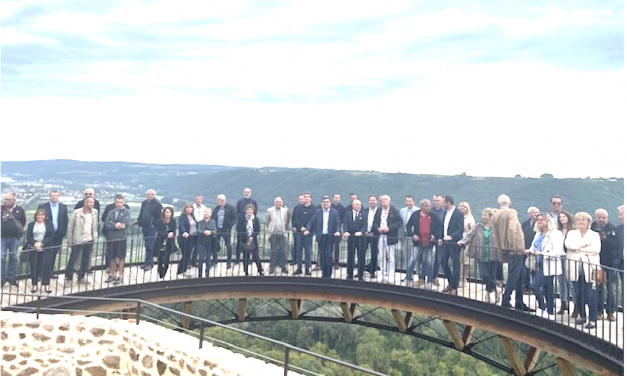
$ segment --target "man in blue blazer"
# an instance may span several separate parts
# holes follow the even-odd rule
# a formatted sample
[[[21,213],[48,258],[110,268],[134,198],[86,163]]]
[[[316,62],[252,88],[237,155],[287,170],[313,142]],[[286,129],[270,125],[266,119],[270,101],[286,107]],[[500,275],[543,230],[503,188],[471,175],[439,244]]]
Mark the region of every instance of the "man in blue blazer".
[[[309,221],[306,226],[305,236],[309,236],[310,233],[315,233],[318,244],[318,251],[322,255],[320,256],[322,273],[322,278],[330,278],[332,273],[333,263],[333,257],[334,237],[338,237],[341,235],[340,230],[340,219],[338,211],[332,208],[329,196],[324,195],[322,201],[321,208],[317,209],[313,216]]]
[[[445,277],[447,278],[449,285],[445,288],[444,292],[453,295],[457,295],[457,291],[460,275],[460,256],[461,248],[457,243],[462,238],[464,227],[464,217],[462,212],[456,207],[452,196],[444,196],[444,206],[446,210],[443,223],[443,235],[442,240],[443,248],[442,263],[444,270]],[[448,260],[452,258],[452,271]]]

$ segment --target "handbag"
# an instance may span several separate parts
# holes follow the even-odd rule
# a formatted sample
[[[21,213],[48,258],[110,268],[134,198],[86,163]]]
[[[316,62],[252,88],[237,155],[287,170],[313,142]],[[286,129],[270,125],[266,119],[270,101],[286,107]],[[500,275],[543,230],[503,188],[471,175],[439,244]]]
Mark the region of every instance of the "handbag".
[[[597,284],[605,284],[607,281],[607,277],[606,273],[601,267],[597,267],[596,270],[596,280]]]

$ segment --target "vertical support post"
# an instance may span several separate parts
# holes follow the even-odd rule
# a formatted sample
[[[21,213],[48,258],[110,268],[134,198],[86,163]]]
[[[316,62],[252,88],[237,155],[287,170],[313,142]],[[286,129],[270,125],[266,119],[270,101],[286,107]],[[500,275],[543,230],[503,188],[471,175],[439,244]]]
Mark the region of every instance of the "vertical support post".
[[[184,310],[185,316],[183,316],[182,324],[183,328],[188,329],[190,329],[189,328],[191,324],[191,318],[186,315],[191,315],[192,311],[192,301],[188,301],[184,302]]]
[[[136,316],[136,325],[139,325],[140,321],[141,303],[140,301],[137,301]]]
[[[240,298],[239,300],[238,313],[238,321],[244,321],[246,317],[246,309],[247,299],[243,298]]]
[[[199,333],[199,349],[202,349],[203,345],[204,337],[204,323],[205,322],[201,321]]]
[[[284,376],[288,376],[289,366],[289,348],[287,347],[285,347],[284,362]]]

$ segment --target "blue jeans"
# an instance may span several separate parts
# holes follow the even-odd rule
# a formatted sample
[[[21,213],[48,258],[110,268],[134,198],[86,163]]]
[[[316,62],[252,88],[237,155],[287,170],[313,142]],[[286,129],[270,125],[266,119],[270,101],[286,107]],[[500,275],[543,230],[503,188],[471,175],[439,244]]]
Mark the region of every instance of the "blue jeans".
[[[296,260],[297,270],[302,271],[303,253],[303,246],[305,249],[305,270],[310,270],[311,265],[312,245],[312,236],[306,236],[301,232],[296,233]]]
[[[607,282],[604,284],[597,284],[597,297],[598,301],[597,308],[598,312],[603,312],[605,307],[605,311],[609,314],[612,314],[616,312],[617,308],[617,290],[618,274],[616,270],[611,269],[603,268],[606,274],[607,278]],[[607,295],[604,293],[605,290],[607,290]],[[608,300],[605,299],[606,295]]]
[[[152,267],[154,263],[154,247],[155,241],[157,234],[156,228],[149,227],[145,226],[142,226],[142,231],[144,239],[145,245],[145,256],[144,267]]]
[[[0,277],[3,285],[5,281],[14,282],[16,279],[18,262],[17,261],[17,254],[21,239],[16,237],[17,238],[1,238],[1,260],[2,268],[0,273]],[[5,261],[8,255],[8,263]]]
[[[554,282],[554,276],[544,276],[541,265],[536,272],[530,286],[535,295],[538,302],[538,307],[543,310],[546,310],[550,314],[554,314],[555,299]]]
[[[433,246],[430,245],[426,246],[421,245],[419,246],[414,246],[409,262],[407,269],[407,273],[406,280],[412,280],[413,278],[415,266],[418,260],[422,258],[422,261],[419,270],[419,279],[425,279],[426,277],[427,282],[432,282],[433,278],[433,266],[432,261],[433,257]]]

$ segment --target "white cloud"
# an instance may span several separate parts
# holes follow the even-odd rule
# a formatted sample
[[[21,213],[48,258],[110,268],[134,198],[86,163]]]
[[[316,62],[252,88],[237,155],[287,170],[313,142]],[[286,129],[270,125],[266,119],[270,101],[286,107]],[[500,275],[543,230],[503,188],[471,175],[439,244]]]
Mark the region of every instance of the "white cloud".
[[[27,43],[56,43],[55,39],[49,38],[36,36],[20,31],[19,31],[12,27],[8,27],[0,29],[0,38],[2,45],[11,45]]]

